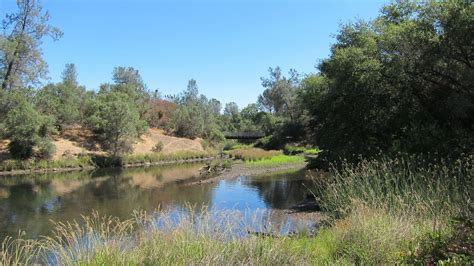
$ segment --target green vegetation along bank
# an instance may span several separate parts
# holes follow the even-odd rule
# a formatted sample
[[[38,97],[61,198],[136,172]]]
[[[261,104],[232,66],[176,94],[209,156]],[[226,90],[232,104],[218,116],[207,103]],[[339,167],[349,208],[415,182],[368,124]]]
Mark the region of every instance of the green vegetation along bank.
[[[158,153],[139,155],[124,155],[120,157],[104,156],[97,155],[91,156],[83,156],[73,159],[47,160],[7,160],[0,163],[0,175],[7,175],[22,174],[34,172],[46,172],[69,171],[84,170],[96,168],[117,167],[134,167],[161,164],[179,163],[186,162],[192,162],[206,160],[211,160],[217,157],[217,153],[213,152],[178,152],[173,154],[164,154]]]

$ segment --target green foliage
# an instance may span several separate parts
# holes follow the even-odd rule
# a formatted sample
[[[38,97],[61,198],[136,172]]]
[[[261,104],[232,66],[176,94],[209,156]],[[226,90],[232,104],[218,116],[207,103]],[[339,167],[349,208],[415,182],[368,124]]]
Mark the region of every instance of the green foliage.
[[[84,88],[73,86],[67,83],[60,83],[56,84],[50,84],[39,90],[36,96],[36,105],[38,110],[44,114],[54,117],[56,121],[56,125],[60,128],[81,122],[82,115],[81,111],[84,104],[85,96],[85,92]]]
[[[341,158],[356,160],[358,154],[373,156],[380,150],[386,153],[395,154],[400,151],[413,153],[434,152],[457,154],[468,151],[474,144],[473,120],[474,114],[472,88],[474,84],[473,53],[472,49],[473,35],[464,33],[474,31],[474,9],[467,1],[444,1],[412,2],[402,1],[385,6],[380,16],[371,22],[360,22],[344,25],[337,36],[337,41],[332,48],[330,58],[323,60],[319,65],[319,74],[311,75],[303,79],[300,98],[304,108],[308,113],[308,125],[312,132],[312,141],[327,152],[325,156],[330,160]]]
[[[94,129],[101,137],[104,147],[114,156],[129,151],[133,143],[141,131],[142,133],[146,127],[146,123],[140,119],[139,112],[127,93],[121,92],[113,90],[115,91],[101,91],[98,96],[94,113],[90,118],[90,122]]]
[[[269,67],[270,78],[261,78],[263,87],[266,88],[262,94],[258,98],[258,105],[261,110],[264,110],[274,114],[288,116],[291,120],[296,119],[298,109],[296,105],[296,97],[298,88],[299,80],[298,74],[295,70],[291,69],[288,78],[282,75],[280,67],[276,67],[275,69]]]
[[[283,149],[285,154],[294,155],[299,154],[312,155],[316,155],[321,152],[318,148],[308,148],[299,146],[295,146],[287,144]]]
[[[216,156],[216,154],[212,152],[202,152],[180,151],[182,152],[171,153],[173,154],[154,153],[135,155],[126,154],[121,157],[121,165],[134,164],[143,164],[165,162],[175,162],[181,160],[187,160],[208,158]]]
[[[50,133],[54,132],[52,125],[52,121],[50,117],[44,116],[37,112],[34,108],[34,106],[23,97],[20,92],[13,91],[6,100],[10,101],[11,108],[7,113],[4,122],[4,131],[5,137],[10,139],[9,150],[13,158],[26,159],[34,155],[34,147],[39,144],[48,145],[49,140],[48,138]]]
[[[198,87],[195,80],[191,79],[188,84],[188,89],[179,95],[171,96],[169,97],[177,106],[176,110],[171,115],[169,123],[170,129],[178,136],[191,138],[200,137],[207,139],[222,140],[223,138],[223,133],[218,132],[216,108],[216,101],[212,99],[208,100],[204,95],[199,95]]]
[[[164,145],[162,141],[159,141],[152,149],[153,152],[161,152],[163,149]]]
[[[304,157],[300,156],[284,155],[277,155],[267,158],[258,159],[250,160],[246,160],[245,164],[252,167],[261,167],[276,166],[286,164],[302,163],[306,161],[305,160]]]
[[[56,151],[56,147],[51,141],[47,140],[43,140],[38,143],[38,157],[44,159],[51,159],[54,155]]]
[[[25,159],[29,158],[33,156],[33,150],[34,142],[30,141],[25,141],[13,140],[9,142],[8,148],[10,153],[13,158]]]
[[[332,169],[331,177],[317,179],[315,195],[319,196],[322,206],[334,216],[339,217],[347,215],[351,212],[355,202],[371,208],[386,210],[389,214],[408,213],[422,217],[433,217],[442,220],[448,220],[452,217],[469,217],[470,207],[464,203],[470,200],[472,192],[473,181],[471,177],[474,163],[472,155],[453,161],[427,162],[425,157],[410,156],[393,159],[369,160],[363,160],[355,166],[346,162],[338,169]]]
[[[253,145],[251,144],[244,144],[236,142],[234,142],[230,141],[232,142],[227,142],[224,147],[223,150],[229,150],[246,149],[253,148]]]
[[[286,141],[287,140],[276,135],[270,135],[268,136],[267,136],[258,140],[257,141],[254,146],[257,147],[269,150],[274,149],[280,149],[285,146]]]
[[[473,158],[468,156],[453,162],[444,162],[427,163],[422,157],[407,157],[394,159],[363,161],[356,165],[346,163],[338,170],[334,169],[330,174],[314,176],[315,183],[313,194],[317,196],[317,200],[329,216],[328,223],[330,227],[324,230],[324,234],[332,237],[323,241],[329,242],[330,248],[326,254],[333,258],[347,258],[357,264],[420,264],[448,262],[461,262],[472,260],[472,250],[469,251],[471,228],[465,224],[460,230],[451,222],[458,217],[472,217],[472,208],[467,204],[472,196],[472,176]]]
[[[35,160],[7,160],[0,162],[0,171],[6,171],[29,170],[33,170],[37,169],[42,170],[64,168],[82,168],[90,166],[90,167],[94,166],[90,156],[83,156],[73,159],[62,159],[56,160],[42,159],[34,161]]]
[[[408,250],[404,259],[404,263],[413,264],[418,264],[435,263],[439,265],[466,265],[471,263],[474,259],[474,252],[471,247],[474,243],[474,224],[471,216],[466,218],[456,218],[452,223],[452,229],[448,231],[442,231],[438,230],[434,231],[430,231],[410,241],[405,244]]]
[[[304,154],[309,155],[316,155],[320,153],[322,151],[318,148],[309,148],[311,149],[306,149],[304,150]]]
[[[27,87],[31,85],[37,85],[42,78],[46,78],[47,70],[47,63],[43,60],[40,46],[44,37],[50,37],[54,40],[58,39],[62,36],[62,32],[58,29],[48,24],[49,16],[48,12],[43,11],[39,1],[17,0],[18,11],[16,13],[6,14],[2,22],[2,27],[3,31],[0,35],[0,81],[2,90],[10,90],[22,87]]]

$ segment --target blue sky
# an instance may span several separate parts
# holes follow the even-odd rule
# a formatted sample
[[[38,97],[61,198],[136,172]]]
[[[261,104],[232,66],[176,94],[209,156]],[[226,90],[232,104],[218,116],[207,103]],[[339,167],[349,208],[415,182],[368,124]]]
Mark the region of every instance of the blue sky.
[[[256,0],[196,0],[192,1],[128,0],[43,0],[41,5],[50,12],[52,24],[64,31],[64,37],[57,42],[45,41],[42,47],[44,58],[49,65],[51,81],[58,82],[65,63],[75,63],[78,70],[78,81],[89,89],[97,89],[101,83],[110,82],[112,69],[116,66],[132,66],[139,70],[149,89],[159,89],[163,95],[175,94],[185,89],[189,79],[196,78],[201,93],[210,98],[217,98],[223,103],[234,101],[241,107],[255,101],[262,90],[259,77],[266,76],[268,67],[280,66],[285,73],[292,67],[302,73],[310,73],[315,71],[314,67],[318,60],[327,57],[332,43],[341,23],[361,19],[371,19],[375,17],[385,1],[373,0],[350,1]],[[2,18],[16,8],[14,0],[0,0],[0,14]]]

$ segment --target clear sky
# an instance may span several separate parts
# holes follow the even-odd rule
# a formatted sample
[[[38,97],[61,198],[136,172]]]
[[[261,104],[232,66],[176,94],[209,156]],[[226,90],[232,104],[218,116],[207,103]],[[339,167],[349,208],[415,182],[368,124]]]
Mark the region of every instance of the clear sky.
[[[196,0],[192,1],[126,0],[42,0],[42,4],[51,14],[50,23],[64,31],[64,37],[57,42],[45,41],[42,47],[45,60],[49,65],[51,81],[58,82],[65,63],[74,63],[78,70],[78,81],[89,89],[97,89],[101,83],[110,82],[112,69],[116,66],[132,66],[139,70],[149,89],[159,89],[163,95],[175,94],[186,88],[187,81],[192,78],[197,80],[200,91],[209,98],[218,98],[223,104],[234,100],[241,107],[255,101],[262,90],[259,77],[266,76],[268,67],[280,66],[285,73],[292,67],[302,74],[316,71],[314,67],[318,60],[328,56],[331,43],[341,23],[361,19],[371,19],[375,17],[385,1],[377,0],[346,1],[314,0]],[[0,0],[0,14],[2,18],[16,9],[15,0]]]

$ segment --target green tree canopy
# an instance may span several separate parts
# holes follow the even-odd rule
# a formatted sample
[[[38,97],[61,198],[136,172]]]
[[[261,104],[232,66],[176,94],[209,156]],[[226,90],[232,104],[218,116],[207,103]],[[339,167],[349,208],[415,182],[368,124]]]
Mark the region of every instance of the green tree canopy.
[[[421,3],[404,1],[384,6],[380,16],[371,22],[361,21],[344,25],[337,37],[337,41],[332,47],[330,57],[319,64],[319,73],[306,77],[302,83],[301,100],[310,118],[309,126],[313,134],[313,141],[336,157],[350,158],[357,154],[374,155],[380,150],[387,152],[461,152],[473,146],[474,93],[474,35],[467,32],[474,32],[474,6],[467,1],[430,1]]]
[[[12,104],[12,107],[6,115],[2,125],[0,125],[3,129],[3,137],[10,139],[9,148],[10,153],[14,158],[23,159],[27,159],[34,155],[34,147],[40,145],[44,147],[43,143],[49,143],[49,135],[54,132],[54,128],[52,126],[53,121],[52,117],[42,115],[35,109],[33,104],[28,101],[28,97],[25,95],[25,91],[15,90],[6,95],[6,100]],[[40,148],[39,153],[43,152]],[[47,154],[45,155],[49,156],[52,154]],[[38,154],[41,156],[44,154]]]
[[[130,150],[133,143],[146,126],[146,123],[140,119],[139,113],[134,103],[130,98],[129,95],[123,92],[112,91],[110,92],[100,92],[96,101],[95,111],[90,118],[90,122],[94,130],[98,133],[102,140],[103,146],[109,151],[111,155],[116,156]]]
[[[18,13],[7,14],[3,22],[3,32],[0,36],[0,81],[2,85],[2,89],[11,89],[17,87],[24,87],[38,84],[41,78],[45,78],[47,73],[47,64],[42,58],[40,46],[43,38],[49,36],[56,40],[62,36],[62,32],[57,28],[53,27],[48,24],[49,16],[48,12],[44,12],[42,8],[37,0],[17,0],[18,9]]]

